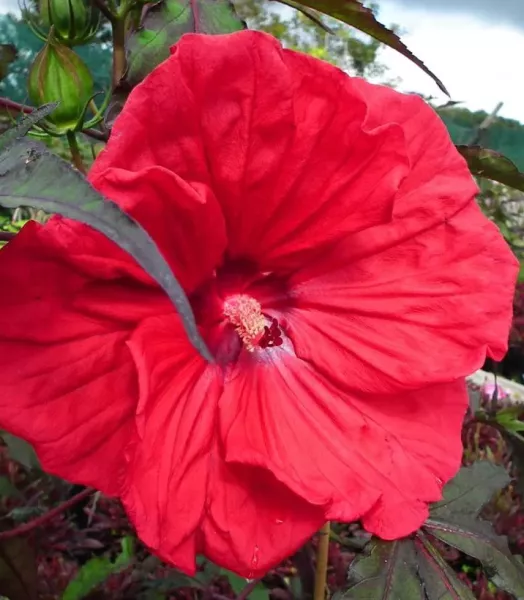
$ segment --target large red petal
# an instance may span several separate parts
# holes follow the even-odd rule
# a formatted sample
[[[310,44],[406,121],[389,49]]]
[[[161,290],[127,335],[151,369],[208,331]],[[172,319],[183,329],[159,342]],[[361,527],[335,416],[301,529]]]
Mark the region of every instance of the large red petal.
[[[222,376],[217,367],[206,364],[188,343],[177,317],[149,318],[136,332],[130,344],[139,371],[140,401],[136,417],[137,431],[135,441],[128,449],[128,482],[123,500],[142,540],[166,560],[189,573],[195,572],[195,553],[203,553],[219,564],[247,577],[260,576],[294,551],[321,526],[324,516],[323,511],[310,506],[273,479],[269,473],[243,467],[233,468],[224,463],[217,435],[217,407],[222,385]]]
[[[292,283],[292,308],[285,310],[288,332],[294,343],[297,355],[311,362],[329,377],[352,391],[386,393],[417,388],[466,376],[481,367],[487,355],[500,360],[505,353],[512,314],[513,291],[518,264],[496,227],[483,216],[473,201],[446,221],[421,231],[417,219],[404,218],[383,229],[369,230],[365,239],[348,239],[346,244],[337,248],[332,258],[327,257],[298,274]]]
[[[409,167],[404,151],[404,138],[401,128],[393,122],[367,128],[363,127],[367,112],[366,103],[345,74],[326,63],[283,50],[275,40],[259,32],[247,31],[227,36],[185,35],[175,48],[173,56],[155,70],[131,95],[114,128],[108,147],[95,164],[94,182],[107,165],[135,172],[157,165],[176,173],[191,185],[198,182],[211,188],[219,200],[226,218],[230,255],[234,258],[252,259],[268,270],[292,268],[303,262],[305,252],[352,232],[390,220],[393,197]],[[164,214],[177,211],[176,198],[165,197]],[[121,202],[117,189],[110,193]],[[151,222],[151,232],[155,234],[155,224]]]
[[[225,226],[220,206],[207,186],[196,182],[188,183],[173,172],[155,164],[136,170],[132,170],[133,147],[123,147],[132,135],[132,129],[125,112],[111,138],[116,137],[118,144],[109,144],[91,171],[90,179],[97,189],[120,206],[137,220],[150,234],[163,253],[181,284],[188,291],[192,291],[205,281],[221,262],[226,243]],[[131,156],[129,167],[127,162],[130,152]],[[126,165],[121,167],[112,165]]]
[[[136,374],[126,341],[137,321],[153,311],[166,311],[166,302],[160,292],[123,277],[128,264],[121,265],[109,258],[100,270],[102,279],[94,280],[83,272],[91,262],[80,237],[68,237],[69,228],[58,220],[44,227],[31,223],[0,252],[0,274],[4,291],[0,296],[0,363],[3,367],[0,382],[0,426],[34,444],[44,469],[71,481],[94,486],[108,494],[118,494],[123,475],[122,451],[127,442],[133,422],[137,391]]]
[[[363,517],[367,528],[382,537],[391,539],[407,535],[418,528],[427,516],[427,503],[440,499],[442,486],[459,468],[462,450],[460,431],[467,404],[466,384],[462,380],[401,395],[379,396],[351,396],[334,386],[307,363],[299,359],[285,346],[275,349],[245,354],[227,382],[220,403],[221,432],[228,462],[255,465],[269,470],[291,489],[312,503],[325,502],[329,519],[348,521]]]

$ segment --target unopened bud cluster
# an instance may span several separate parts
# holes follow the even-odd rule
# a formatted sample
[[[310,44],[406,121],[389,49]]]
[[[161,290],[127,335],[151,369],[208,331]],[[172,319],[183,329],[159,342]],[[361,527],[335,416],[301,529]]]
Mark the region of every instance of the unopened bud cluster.
[[[30,69],[28,80],[28,92],[32,103],[37,106],[52,102],[59,102],[58,107],[46,119],[56,134],[60,135],[78,128],[86,111],[86,107],[93,96],[94,82],[89,69],[80,57],[71,47],[89,42],[97,32],[100,20],[100,13],[89,0],[39,0],[39,23],[47,30],[45,34],[32,21],[33,31],[45,40],[45,45],[36,57]]]

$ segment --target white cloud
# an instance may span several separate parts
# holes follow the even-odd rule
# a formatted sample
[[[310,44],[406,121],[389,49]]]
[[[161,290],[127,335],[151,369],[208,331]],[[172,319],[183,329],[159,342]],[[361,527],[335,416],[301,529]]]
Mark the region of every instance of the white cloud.
[[[15,13],[19,12],[19,4],[18,0],[0,0],[0,14],[11,12]]]
[[[495,2],[492,0],[397,0],[401,5],[411,8],[431,11],[460,13],[468,15],[476,15],[482,18],[498,23],[503,22],[515,25],[524,29],[524,3],[520,0],[498,0]]]
[[[412,10],[394,1],[386,0],[381,3],[380,19],[384,24],[399,23],[408,32],[401,36],[409,49],[426,63],[446,85],[453,99],[465,101],[464,106],[473,110],[483,109],[489,112],[501,101],[505,104],[499,114],[524,122],[524,79],[520,76],[521,70],[520,57],[524,56],[524,31],[504,24],[492,24],[478,17],[450,12],[441,13],[421,10]],[[405,58],[389,48],[383,51],[382,59],[391,68],[391,74],[402,78],[403,82],[399,89],[432,95],[445,102],[446,98],[438,89],[435,83],[417,67]]]

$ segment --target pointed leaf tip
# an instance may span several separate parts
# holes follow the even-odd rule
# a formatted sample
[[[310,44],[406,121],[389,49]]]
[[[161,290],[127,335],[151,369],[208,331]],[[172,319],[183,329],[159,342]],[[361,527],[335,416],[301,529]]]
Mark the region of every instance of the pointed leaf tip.
[[[397,34],[390,30],[377,20],[374,13],[370,8],[366,7],[358,0],[302,0],[299,4],[313,9],[346,23],[367,34],[377,40],[394,49],[414,63],[433,79],[441,91],[449,97],[450,95],[443,83],[421,60],[410,51]]]
[[[53,112],[59,104],[57,101],[40,106],[21,118],[18,123],[3,133],[0,137],[0,151],[4,150],[12,143],[26,135],[33,126]]]

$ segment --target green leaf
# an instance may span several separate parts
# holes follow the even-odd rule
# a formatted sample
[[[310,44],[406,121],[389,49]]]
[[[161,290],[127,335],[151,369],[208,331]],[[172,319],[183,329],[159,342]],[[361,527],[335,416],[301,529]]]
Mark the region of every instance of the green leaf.
[[[424,583],[424,587],[426,592],[427,600],[475,600],[475,596],[458,578],[456,574],[449,566],[439,552],[430,541],[429,538],[419,531],[415,542],[418,571],[419,576]]]
[[[99,231],[132,256],[139,265],[161,286],[173,303],[182,320],[189,339],[200,354],[209,362],[213,360],[205,343],[199,333],[189,301],[166,261],[153,240],[145,230],[116,204],[103,198],[81,175],[66,162],[50,152],[41,144],[21,139],[0,153],[0,205],[9,208],[29,206],[51,213],[57,213],[84,223]]]
[[[469,518],[477,517],[485,504],[491,499],[496,492],[504,488],[510,482],[510,477],[505,469],[488,461],[478,461],[467,467],[462,468],[454,479],[445,486],[442,501],[432,504],[430,508],[430,519],[440,519],[455,518],[459,515],[463,515]]]
[[[368,553],[357,556],[351,565],[348,574],[348,587],[345,591],[336,593],[333,600],[369,600],[377,597],[383,600],[426,600],[424,590],[418,575],[415,546],[412,539],[403,539],[392,542],[374,540],[370,543]]]
[[[524,281],[524,261],[521,260],[520,265],[520,267],[518,277],[518,283],[523,283]]]
[[[161,578],[146,579],[144,585],[147,590],[144,595],[144,600],[154,600],[167,598],[171,598],[174,590],[185,588],[191,588],[194,590],[199,590],[203,589],[199,582],[193,578],[173,568],[169,573]]]
[[[26,538],[20,537],[11,538],[0,540],[0,595],[5,596],[11,600],[36,600],[37,596],[37,566],[35,553]]]
[[[372,10],[366,7],[358,0],[302,0],[300,4],[308,7],[346,23],[367,34],[397,51],[410,60],[419,67],[434,80],[437,85],[445,94],[450,96],[441,80],[418,58],[409,50],[397,35],[382,24],[376,19]]]
[[[17,489],[7,476],[0,476],[0,497],[5,498],[21,497],[22,496],[21,492]]]
[[[497,412],[494,417],[495,418],[495,422],[509,432],[514,433],[524,432],[524,421],[520,419],[524,418],[524,405],[518,403],[502,409]]]
[[[41,469],[36,453],[33,448],[28,442],[9,433],[5,432],[1,432],[1,436],[8,448],[9,454],[12,459],[18,462],[28,469]]]
[[[482,563],[487,575],[496,586],[505,591],[516,596],[518,600],[524,600],[524,566],[510,551],[505,538],[495,535],[490,523],[477,521],[461,516],[457,523],[449,519],[441,520],[430,518],[424,525],[424,529],[440,540],[470,556],[474,557]]]
[[[493,180],[513,188],[524,191],[524,173],[520,172],[514,163],[509,159],[503,155],[495,151],[477,146],[457,145],[456,148],[466,160],[473,175]]]
[[[245,24],[236,14],[232,4],[229,0],[162,0],[149,7],[138,30],[130,35],[127,45],[127,55],[128,67],[125,77],[126,83],[132,87],[137,84],[158,65],[169,57],[169,48],[178,41],[182,35],[189,32],[211,34],[221,34],[234,32],[245,28]]]
[[[134,547],[133,538],[127,536],[121,540],[122,550],[113,563],[108,557],[97,557],[90,560],[82,566],[74,578],[68,585],[62,597],[62,600],[79,600],[85,597],[95,588],[102,584],[112,575],[120,572],[128,567],[134,559]]]

